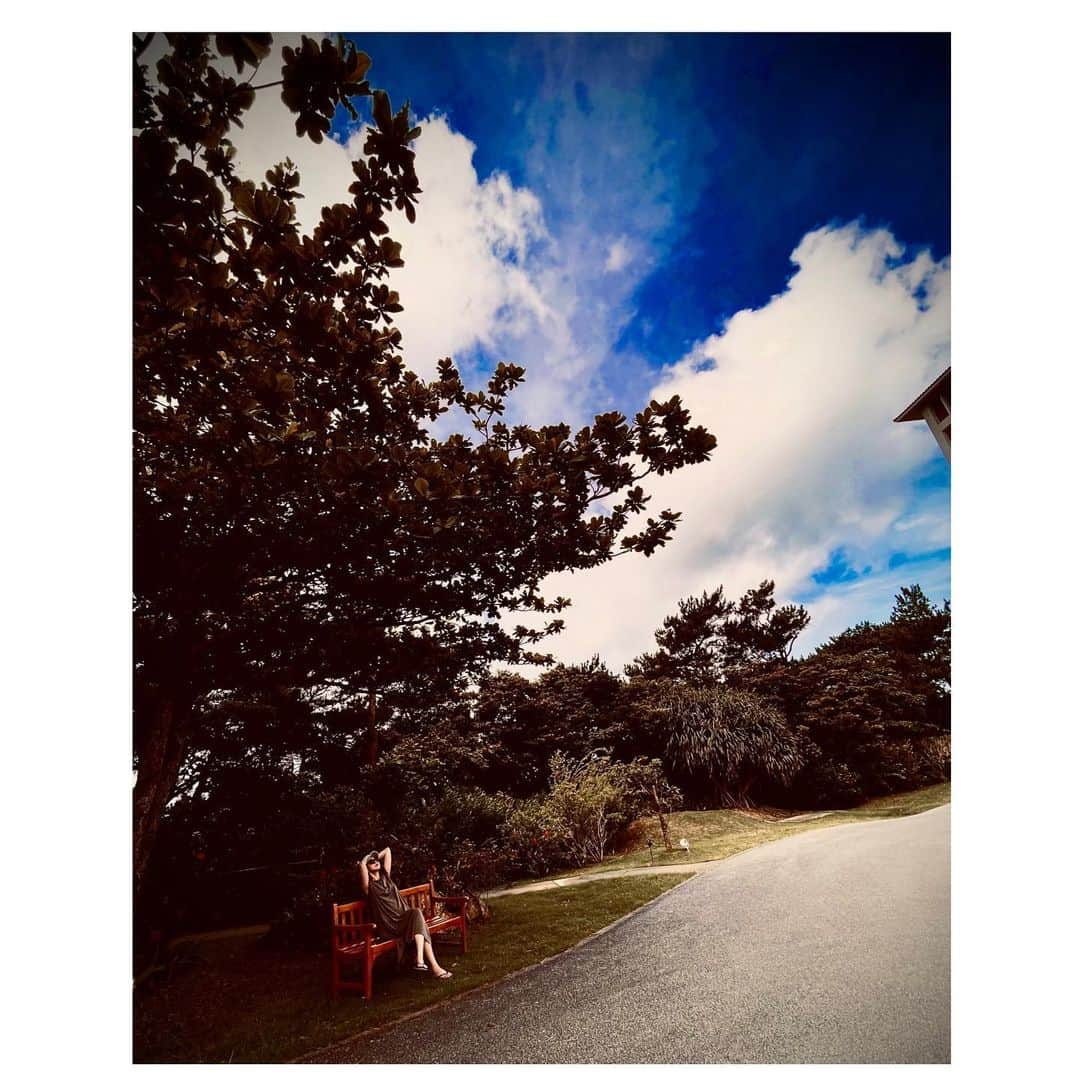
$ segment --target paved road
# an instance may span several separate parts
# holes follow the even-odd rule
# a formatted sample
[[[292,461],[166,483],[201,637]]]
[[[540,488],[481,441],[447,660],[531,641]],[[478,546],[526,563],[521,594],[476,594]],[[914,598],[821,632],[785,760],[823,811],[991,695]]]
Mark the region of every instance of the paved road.
[[[549,891],[556,888],[571,887],[586,881],[601,880],[619,877],[647,875],[661,873],[684,874],[688,872],[696,873],[710,869],[714,859],[700,862],[691,861],[581,873],[568,877],[549,879],[487,891],[481,894],[484,898],[490,899],[508,895],[541,891]],[[789,822],[798,822],[830,816],[834,811],[813,812],[785,819]]]
[[[569,877],[545,880],[489,891],[482,894],[485,899],[495,899],[502,896],[541,891],[549,891],[559,888],[571,888],[586,882],[631,876],[643,876],[661,874],[679,874],[696,873],[711,869],[714,860],[700,862],[689,862],[626,868],[580,874]]]
[[[806,833],[756,848],[719,863],[605,933],[545,965],[375,1035],[361,1038],[326,1054],[321,1060],[338,1062],[481,1063],[944,1063],[950,1060],[949,991],[949,806],[912,817],[846,825]]]

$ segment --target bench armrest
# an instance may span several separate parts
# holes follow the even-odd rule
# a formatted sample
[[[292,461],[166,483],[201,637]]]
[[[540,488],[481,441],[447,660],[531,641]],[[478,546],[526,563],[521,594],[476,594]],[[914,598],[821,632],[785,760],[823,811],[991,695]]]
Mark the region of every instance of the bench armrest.
[[[447,896],[435,895],[432,900],[446,904],[455,904],[464,907],[468,902],[469,897],[463,896]]]

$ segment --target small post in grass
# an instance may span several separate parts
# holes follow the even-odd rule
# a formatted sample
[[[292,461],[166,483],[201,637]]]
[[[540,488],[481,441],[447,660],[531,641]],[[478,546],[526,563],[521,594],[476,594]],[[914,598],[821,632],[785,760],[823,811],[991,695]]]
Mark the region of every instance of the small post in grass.
[[[650,861],[650,865],[653,865],[653,842],[650,837],[647,841],[647,845],[649,853]]]

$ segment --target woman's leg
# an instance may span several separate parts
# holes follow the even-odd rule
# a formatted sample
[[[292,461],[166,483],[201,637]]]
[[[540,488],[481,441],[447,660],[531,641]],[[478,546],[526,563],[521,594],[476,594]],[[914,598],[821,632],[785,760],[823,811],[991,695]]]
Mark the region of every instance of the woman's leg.
[[[436,959],[430,942],[424,942],[424,952],[431,970],[434,975],[439,976],[444,970],[438,963]]]
[[[410,911],[405,930],[407,937],[411,939],[415,946],[416,952],[416,966],[424,964],[424,944],[431,939],[426,924],[421,912],[415,908]]]

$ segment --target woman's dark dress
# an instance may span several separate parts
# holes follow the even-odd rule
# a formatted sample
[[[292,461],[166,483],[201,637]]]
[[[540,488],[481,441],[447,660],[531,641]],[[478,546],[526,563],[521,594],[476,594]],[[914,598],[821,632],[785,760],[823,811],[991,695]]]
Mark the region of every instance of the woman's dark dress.
[[[386,938],[401,938],[411,942],[416,934],[421,934],[430,945],[431,938],[422,912],[417,908],[410,907],[403,899],[397,887],[384,870],[377,877],[369,876],[368,904],[373,920]]]

